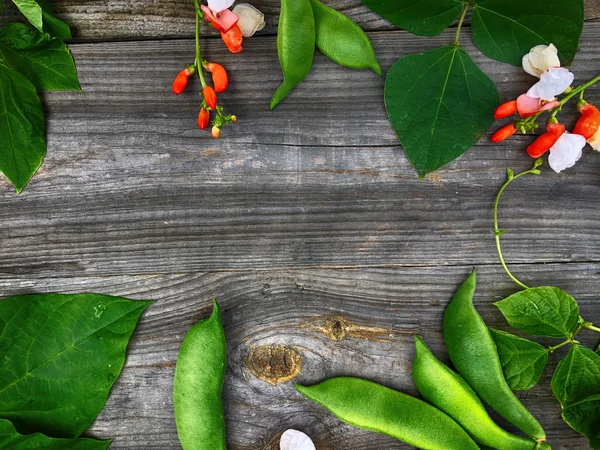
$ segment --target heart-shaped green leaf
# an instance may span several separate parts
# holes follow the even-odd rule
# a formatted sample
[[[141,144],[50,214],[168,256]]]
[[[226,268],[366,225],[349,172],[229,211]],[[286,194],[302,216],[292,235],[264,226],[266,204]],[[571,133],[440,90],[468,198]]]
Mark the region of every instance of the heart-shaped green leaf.
[[[512,327],[531,335],[561,338],[567,338],[571,337],[579,321],[579,307],[574,298],[567,293],[556,287],[535,287],[518,292],[495,304],[500,310],[508,322]]]
[[[48,436],[73,438],[81,434],[93,421],[104,407],[111,387],[121,371],[124,364],[127,344],[141,314],[150,303],[96,294],[68,295],[54,294],[42,294],[14,297],[0,301],[0,353],[2,357],[0,368],[0,418],[10,419],[20,433],[40,432]]]
[[[465,52],[454,46],[447,46],[419,54],[405,56],[395,63],[388,73],[385,86],[385,101],[388,116],[408,158],[421,178],[443,166],[461,155],[480,139],[492,124],[494,111],[498,104],[498,95],[494,83],[477,66]]]
[[[505,378],[509,386],[513,390],[526,390],[531,388],[538,383],[548,360],[548,350],[544,347],[534,342],[514,335],[506,332],[490,328],[491,334],[495,342],[497,348]]]
[[[45,126],[42,106],[34,85],[25,77],[5,64],[0,59],[0,135],[3,141],[0,147],[0,169],[8,179],[15,187],[17,192],[21,191],[42,164],[46,151],[46,144],[44,134]]]
[[[600,449],[600,395],[593,395],[564,409],[562,415],[563,418],[573,429],[587,437],[590,441],[590,447],[594,450]]]
[[[593,350],[581,345],[574,345],[569,352],[567,356],[558,364],[552,379],[552,391],[563,407],[563,408],[581,401],[590,396],[595,395],[600,395],[600,355],[596,354]]]
[[[438,35],[446,29],[458,16],[464,7],[464,3],[460,0],[361,0],[363,4],[398,27],[417,35],[432,36]]]
[[[482,52],[491,58],[517,66],[521,65],[522,57],[529,52],[531,48],[537,45],[553,43],[559,49],[559,57],[564,64],[571,64],[578,47],[584,21],[584,0],[478,0],[474,6],[472,16],[472,27],[473,39]]]
[[[11,422],[7,420],[0,419],[0,448],[14,450],[32,450],[36,449],[51,450],[106,450],[109,446],[111,442],[85,438],[64,439],[48,437],[40,433],[22,435],[17,432]]]
[[[0,57],[8,65],[28,78],[38,89],[57,90],[80,90],[77,72],[71,55],[66,45],[58,38],[50,38],[45,34],[38,31],[21,23],[13,23],[0,28]]]

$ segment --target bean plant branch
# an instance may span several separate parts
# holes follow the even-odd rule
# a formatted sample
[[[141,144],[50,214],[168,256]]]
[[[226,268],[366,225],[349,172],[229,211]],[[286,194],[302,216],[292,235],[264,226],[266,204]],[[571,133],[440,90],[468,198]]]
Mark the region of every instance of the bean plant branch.
[[[459,40],[461,29],[470,5],[468,2],[465,2],[459,21],[455,37],[453,44],[454,45],[458,47],[459,45]]]
[[[203,18],[203,13],[198,3],[198,0],[194,0],[195,14],[195,22],[196,26],[195,33],[195,50],[196,54],[195,59],[196,72],[198,75],[201,82],[203,89],[207,84],[203,73],[202,66],[202,60],[200,46],[200,33],[201,21]]]
[[[532,168],[516,175],[513,174],[512,170],[508,169],[508,178],[507,180],[500,189],[496,197],[494,207],[494,233],[496,244],[497,253],[503,268],[511,280],[515,282],[520,288],[527,289],[529,287],[517,279],[511,272],[507,266],[502,253],[500,238],[507,230],[500,230],[498,224],[498,213],[500,198],[507,187],[515,180],[523,176],[530,174],[534,174],[538,175],[540,172],[538,167],[542,165],[543,161],[540,157],[534,163]]]

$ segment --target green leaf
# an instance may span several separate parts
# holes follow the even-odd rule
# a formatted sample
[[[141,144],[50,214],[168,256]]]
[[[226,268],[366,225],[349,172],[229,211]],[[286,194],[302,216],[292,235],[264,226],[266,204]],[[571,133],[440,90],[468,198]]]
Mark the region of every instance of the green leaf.
[[[11,420],[18,431],[23,433],[40,432],[52,437],[75,437],[81,434],[93,421],[104,407],[111,387],[121,371],[125,361],[127,344],[141,314],[151,303],[95,294],[68,295],[60,294],[39,294],[13,297],[0,301],[0,354],[3,358],[0,367],[0,417]]]
[[[446,29],[459,15],[463,8],[463,2],[459,0],[361,0],[363,4],[396,26],[417,35],[430,36],[438,35]]]
[[[517,66],[521,66],[523,56],[529,52],[531,48],[537,45],[553,43],[559,49],[559,57],[564,64],[571,63],[577,51],[584,21],[584,0],[480,0],[475,3],[472,15],[472,27],[473,39],[482,52],[491,58]]]
[[[494,83],[480,70],[466,53],[454,46],[447,46],[419,54],[405,56],[395,63],[388,73],[385,88],[385,99],[388,117],[403,147],[406,154],[421,178],[460,156],[482,137],[493,122],[494,111],[498,104],[498,95]]]
[[[43,12],[41,6],[34,0],[12,0],[13,2],[21,12],[28,20],[32,25],[40,31],[43,31]]]
[[[578,324],[579,318],[579,307],[574,298],[567,293],[556,287],[537,287],[524,290],[514,294],[503,300],[495,303],[511,326],[530,335],[563,338],[570,338]]]
[[[42,164],[46,151],[44,132],[45,127],[42,106],[34,85],[22,75],[6,65],[0,59],[0,139],[3,143],[0,147],[0,169],[19,192],[25,187],[33,175]]]
[[[548,360],[548,350],[544,347],[534,342],[514,335],[506,332],[490,328],[491,334],[495,342],[500,358],[505,379],[512,390],[526,390],[531,388],[538,383]]]
[[[7,420],[0,419],[0,448],[14,450],[37,450],[41,449],[46,450],[106,450],[112,441],[102,441],[88,438],[64,439],[51,438],[39,433],[24,435],[19,434],[15,429],[11,422]]]
[[[45,32],[54,37],[57,37],[63,40],[68,40],[72,39],[70,28],[65,22],[53,16],[52,7],[48,0],[36,0],[41,7],[43,12],[43,22],[44,24],[43,28]]]
[[[555,396],[564,408],[568,406],[576,403],[592,395],[600,394],[600,356],[590,349],[581,345],[573,345],[568,354],[558,365],[552,379],[552,390]]]
[[[58,38],[50,38],[45,34],[20,23],[12,23],[0,29],[0,57],[8,65],[28,78],[38,89],[57,90],[80,90],[77,72],[71,55],[66,45]]]
[[[600,449],[600,395],[593,395],[564,409],[562,415],[563,419],[576,431],[587,437],[590,441],[590,447],[595,450]]]

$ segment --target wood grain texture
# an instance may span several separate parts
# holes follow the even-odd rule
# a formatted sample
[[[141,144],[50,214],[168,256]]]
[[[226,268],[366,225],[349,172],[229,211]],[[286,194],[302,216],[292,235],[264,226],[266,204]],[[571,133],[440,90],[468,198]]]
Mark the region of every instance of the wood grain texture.
[[[274,112],[268,111],[268,101],[280,80],[273,37],[255,38],[242,55],[225,54],[217,41],[207,40],[206,55],[220,54],[231,75],[231,89],[221,97],[228,110],[238,114],[239,123],[224,130],[222,139],[214,140],[195,126],[199,98],[194,84],[178,98],[169,91],[172,78],[194,53],[191,40],[73,45],[84,93],[53,93],[46,96],[49,147],[45,165],[19,197],[3,178],[0,185],[0,242],[5,256],[0,261],[0,276],[65,276],[172,273],[211,270],[286,267],[489,264],[496,262],[492,236],[492,202],[510,164],[517,171],[532,165],[524,149],[533,138],[520,136],[495,146],[486,139],[456,161],[421,183],[405,158],[385,115],[382,96],[383,81],[370,71],[348,71],[319,55],[308,79]],[[501,226],[510,230],[503,238],[509,262],[599,261],[600,249],[600,212],[592,202],[600,196],[598,155],[589,150],[576,167],[558,176],[546,167],[542,176],[520,179],[502,204]],[[385,70],[401,55],[434,47],[451,40],[451,32],[436,38],[410,38],[403,32],[375,33],[374,45]],[[502,100],[515,97],[533,82],[522,70],[485,58],[466,41],[464,47],[497,83]],[[600,34],[600,24],[587,24],[582,47],[573,67],[580,82],[596,75],[600,60],[596,47]],[[570,126],[578,113],[568,107],[562,116]],[[596,87],[588,92],[589,101],[600,101],[600,92]]]
[[[229,354],[224,394],[229,443],[228,448],[238,450],[279,449],[273,445],[279,432],[291,427],[303,430],[313,437],[319,450],[386,450],[410,448],[395,440],[344,425],[320,407],[303,399],[294,389],[291,382],[272,385],[255,377],[243,364],[250,350],[259,346],[282,345],[294,347],[303,359],[301,374],[292,381],[308,384],[343,375],[364,377],[411,394],[417,394],[411,379],[414,332],[422,335],[441,359],[448,361],[441,329],[443,312],[457,287],[471,271],[471,266],[447,267],[287,270],[179,274],[140,276],[31,278],[26,276],[0,281],[0,292],[4,295],[47,291],[80,292],[92,291],[155,301],[145,313],[131,343],[126,367],[112,390],[107,406],[89,432],[95,436],[115,439],[110,449],[179,449],[173,417],[171,393],[175,362],[182,339],[193,323],[209,314],[212,296],[221,300]],[[587,320],[600,321],[597,299],[600,264],[516,265],[514,272],[536,285],[552,283],[572,293],[581,305],[581,313]],[[556,450],[588,448],[585,440],[569,429],[560,419],[560,407],[551,394],[550,379],[561,353],[552,357],[539,386],[519,395],[546,428],[549,440]],[[507,324],[492,303],[514,292],[515,287],[496,264],[492,267],[478,267],[478,287],[475,299],[478,310],[490,326],[508,330]],[[580,333],[581,341],[590,346],[597,344],[599,338],[591,333]],[[332,327],[345,330],[342,340],[331,340]]]
[[[193,3],[189,0],[112,0],[108,1],[86,0],[54,0],[53,4],[56,15],[71,25],[76,39],[91,40],[111,40],[168,37],[193,37],[194,25]],[[368,9],[358,0],[322,0],[325,4],[347,15],[364,29],[370,31],[396,29],[393,25]],[[280,0],[251,0],[250,2],[264,13],[267,26],[258,34],[265,35],[272,35],[276,33],[279,14]],[[586,21],[600,18],[600,0],[584,0]],[[10,2],[4,2],[0,24],[8,21],[21,20],[22,16]]]

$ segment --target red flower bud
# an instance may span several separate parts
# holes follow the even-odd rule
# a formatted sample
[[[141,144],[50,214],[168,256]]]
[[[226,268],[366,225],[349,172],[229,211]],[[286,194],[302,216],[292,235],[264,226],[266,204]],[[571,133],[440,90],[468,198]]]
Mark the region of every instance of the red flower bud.
[[[565,132],[565,126],[557,122],[548,121],[546,125],[546,132],[541,135],[527,148],[527,152],[531,157],[535,159],[540,157],[550,149]]]
[[[220,129],[220,128],[215,125],[216,126],[213,126],[211,131],[212,133],[212,137],[216,139],[219,138],[221,130]]]
[[[243,39],[242,35],[241,30],[237,24],[231,28],[227,33],[221,32],[221,36],[228,49],[233,53],[238,53],[242,51],[242,43]]]
[[[497,120],[510,116],[518,112],[516,100],[512,100],[501,105],[497,108],[494,114],[494,118]]]
[[[217,105],[217,99],[215,91],[211,86],[205,86],[203,89],[203,95],[204,99],[209,107],[213,110],[215,110]]]
[[[579,111],[581,115],[577,123],[573,132],[574,134],[578,134],[582,136],[587,140],[594,136],[600,127],[600,112],[597,107],[586,103],[578,106]]]
[[[196,70],[194,66],[189,66],[181,71],[176,77],[172,85],[172,91],[177,95],[181,93],[186,87],[188,83],[189,77],[193,75]]]
[[[490,139],[492,142],[496,143],[504,140],[515,134],[518,130],[513,122],[502,127],[493,134]]]
[[[222,65],[215,63],[209,62],[204,65],[205,69],[212,74],[213,83],[215,91],[218,93],[225,91],[228,85],[228,76],[226,71]]]
[[[198,127],[203,130],[206,129],[209,123],[210,117],[210,111],[202,107],[199,112],[198,117]]]

